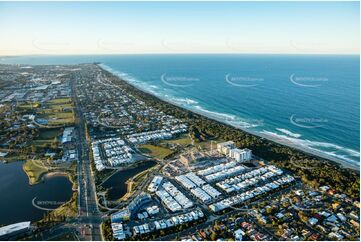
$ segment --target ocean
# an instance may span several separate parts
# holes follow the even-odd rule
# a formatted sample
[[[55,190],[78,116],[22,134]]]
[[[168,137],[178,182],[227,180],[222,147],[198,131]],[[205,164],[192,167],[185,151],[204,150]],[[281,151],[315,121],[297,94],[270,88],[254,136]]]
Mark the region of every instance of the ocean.
[[[109,55],[79,56],[29,56],[0,58],[0,63],[7,64],[71,64],[91,62],[101,62],[103,67],[137,87],[175,104],[261,136],[335,160],[359,170],[360,148],[360,67],[359,56],[324,55],[197,55]]]

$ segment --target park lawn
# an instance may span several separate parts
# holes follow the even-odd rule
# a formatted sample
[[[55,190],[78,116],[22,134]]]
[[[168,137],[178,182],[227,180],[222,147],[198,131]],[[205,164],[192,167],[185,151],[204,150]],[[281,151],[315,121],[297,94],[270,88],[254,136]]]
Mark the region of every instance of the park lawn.
[[[192,144],[192,141],[188,134],[182,134],[179,138],[175,139],[167,140],[162,141],[161,144],[169,143],[171,144],[175,144],[183,146],[186,146]]]
[[[46,103],[53,104],[58,104],[71,103],[72,101],[72,99],[70,98],[59,98],[57,99],[50,100]]]
[[[18,104],[16,108],[18,109],[25,110],[32,110],[36,108],[39,108],[40,107],[40,103],[38,102],[34,102],[30,103],[22,103]]]
[[[32,185],[36,184],[41,181],[42,176],[49,171],[48,170],[48,169],[37,164],[32,160],[28,160],[23,166],[23,169],[27,175],[29,179],[29,184]]]
[[[167,156],[173,153],[173,151],[167,148],[162,147],[153,145],[151,144],[144,144],[139,146],[139,151],[154,158],[163,159]]]
[[[37,109],[37,118],[39,118],[44,119],[48,121],[48,125],[51,126],[66,125],[73,124],[75,121],[74,110],[73,112],[74,106],[72,100],[69,98],[62,98],[58,99],[55,99],[47,101],[44,105],[45,108]]]
[[[53,112],[49,112],[43,113],[39,115],[39,118],[48,120],[48,125],[55,125],[70,124],[74,123],[75,119],[73,112],[65,112],[59,111],[55,111]]]
[[[195,145],[198,149],[200,147],[201,149],[210,150],[212,146],[214,148],[212,149],[217,149],[217,144],[223,142],[225,142],[225,140],[208,140],[210,141],[196,142]]]
[[[49,111],[50,109],[53,113],[55,111],[59,112],[63,112],[64,111],[65,113],[65,110],[63,109],[67,108],[68,110],[73,109],[73,105],[70,103],[66,104],[52,104],[47,106]]]
[[[74,116],[72,112],[64,112],[60,113],[55,113],[47,115],[48,124],[51,125],[58,125],[63,124],[74,123]]]
[[[59,98],[61,99],[56,99],[50,100],[45,103],[47,108],[53,111],[57,111],[62,112],[64,108],[66,108],[70,109],[74,108],[72,101],[70,98]]]

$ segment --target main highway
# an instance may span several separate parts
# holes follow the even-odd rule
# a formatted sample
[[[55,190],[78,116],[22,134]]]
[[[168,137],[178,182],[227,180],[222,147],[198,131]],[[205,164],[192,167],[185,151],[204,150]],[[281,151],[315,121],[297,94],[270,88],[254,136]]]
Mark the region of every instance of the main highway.
[[[81,233],[86,240],[102,240],[100,231],[101,217],[97,204],[97,198],[95,185],[94,178],[89,157],[89,149],[88,144],[86,139],[85,122],[78,98],[76,92],[75,84],[73,81],[73,99],[75,103],[75,110],[77,118],[76,126],[77,134],[77,141],[76,141],[78,152],[78,209],[79,215],[78,219],[79,223],[79,228],[82,228]]]

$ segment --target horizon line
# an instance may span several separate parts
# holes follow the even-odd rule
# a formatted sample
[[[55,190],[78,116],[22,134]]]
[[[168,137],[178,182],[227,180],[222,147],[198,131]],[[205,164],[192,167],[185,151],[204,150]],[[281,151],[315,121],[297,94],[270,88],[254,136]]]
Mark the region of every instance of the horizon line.
[[[11,58],[20,57],[43,56],[94,56],[109,55],[107,56],[114,55],[112,56],[119,55],[125,56],[132,55],[337,55],[342,56],[340,55],[346,56],[344,55],[360,56],[360,52],[358,53],[321,53],[317,52],[313,53],[276,53],[278,52],[272,53],[267,53],[269,52],[262,53],[254,52],[256,53],[239,52],[235,53],[223,52],[210,52],[204,53],[192,52],[180,53],[176,52],[170,53],[161,53],[155,52],[153,53],[78,53],[72,54],[68,53],[58,54],[53,53],[39,54],[29,54],[7,55],[0,55],[0,58]]]

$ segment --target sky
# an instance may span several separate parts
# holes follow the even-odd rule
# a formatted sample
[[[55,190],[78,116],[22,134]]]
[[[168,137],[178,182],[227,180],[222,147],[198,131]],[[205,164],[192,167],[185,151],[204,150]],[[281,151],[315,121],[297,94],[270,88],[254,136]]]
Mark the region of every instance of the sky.
[[[44,54],[140,54],[163,53],[244,53],[301,54],[358,54],[360,38],[359,2],[25,2],[0,2],[0,56]]]

